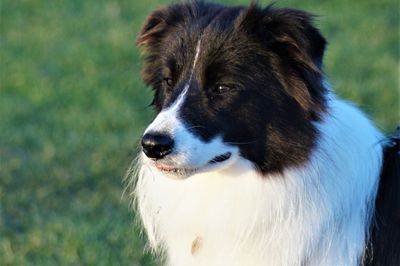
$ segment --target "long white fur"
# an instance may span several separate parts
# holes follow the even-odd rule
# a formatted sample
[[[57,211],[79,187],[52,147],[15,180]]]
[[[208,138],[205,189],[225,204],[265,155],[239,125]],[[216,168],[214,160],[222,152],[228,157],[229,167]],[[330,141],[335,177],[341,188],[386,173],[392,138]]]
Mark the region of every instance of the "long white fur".
[[[142,159],[139,163],[139,172],[135,190],[138,209],[152,249],[165,254],[167,264],[176,266],[201,265],[311,265],[358,265],[362,257],[374,202],[382,160],[381,134],[358,109],[330,94],[329,111],[322,121],[316,125],[320,133],[318,143],[308,163],[302,166],[287,170],[281,175],[261,176],[249,161],[240,158],[223,169],[197,174],[185,179],[171,179]],[[192,254],[191,250],[193,241],[197,238],[201,240],[196,253]]]

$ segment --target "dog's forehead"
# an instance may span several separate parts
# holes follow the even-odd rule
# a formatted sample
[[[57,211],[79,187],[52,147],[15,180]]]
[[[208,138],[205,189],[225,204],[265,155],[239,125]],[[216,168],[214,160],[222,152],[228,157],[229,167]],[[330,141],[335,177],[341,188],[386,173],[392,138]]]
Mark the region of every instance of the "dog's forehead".
[[[178,27],[174,27],[166,39],[164,44],[166,51],[172,52],[174,57],[178,59],[182,59],[184,64],[192,62],[187,59],[194,57],[199,44],[200,42],[200,55],[207,58],[212,57],[217,55],[221,55],[225,52],[236,52],[238,53],[244,50],[243,42],[239,50],[237,48],[237,42],[244,39],[245,35],[235,27],[235,21],[240,13],[241,9],[228,9],[210,18],[206,16],[198,18],[194,17],[184,23]]]

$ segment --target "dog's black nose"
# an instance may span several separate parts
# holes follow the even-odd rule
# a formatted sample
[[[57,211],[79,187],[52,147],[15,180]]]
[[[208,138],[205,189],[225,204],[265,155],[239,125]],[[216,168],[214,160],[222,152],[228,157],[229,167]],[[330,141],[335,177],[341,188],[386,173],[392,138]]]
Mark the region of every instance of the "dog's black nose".
[[[143,150],[143,151],[146,155],[148,157],[152,159],[160,159],[167,155],[171,153],[174,143],[173,139],[169,136],[165,134],[155,133],[148,133],[143,136],[143,137],[141,142]]]

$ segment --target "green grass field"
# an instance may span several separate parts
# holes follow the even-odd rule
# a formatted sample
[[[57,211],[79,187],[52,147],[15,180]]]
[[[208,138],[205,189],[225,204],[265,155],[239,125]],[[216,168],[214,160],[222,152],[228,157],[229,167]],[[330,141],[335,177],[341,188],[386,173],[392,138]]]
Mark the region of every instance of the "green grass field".
[[[141,132],[152,117],[152,110],[146,106],[150,103],[151,92],[143,86],[139,74],[141,64],[137,49],[134,45],[136,35],[145,17],[155,8],[167,2],[159,0],[138,1],[75,0],[19,1],[1,0],[0,35],[0,253],[0,265],[151,265],[156,263],[143,250],[144,239],[140,235],[126,197],[122,198],[124,174],[134,156]],[[390,132],[399,121],[399,6],[396,0],[321,1],[315,0],[279,0],[276,5],[300,8],[319,14],[318,24],[330,43],[325,59],[325,69],[337,93],[354,101],[365,109],[381,129]],[[224,2],[245,4],[249,1],[232,1]]]

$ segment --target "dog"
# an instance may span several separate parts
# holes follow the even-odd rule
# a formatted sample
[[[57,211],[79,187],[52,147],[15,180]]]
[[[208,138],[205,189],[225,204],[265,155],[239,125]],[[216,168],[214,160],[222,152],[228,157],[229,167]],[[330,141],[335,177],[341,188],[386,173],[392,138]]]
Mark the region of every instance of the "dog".
[[[154,90],[153,104],[157,115],[144,132],[135,174],[131,174],[134,199],[151,248],[168,265],[253,265],[400,265],[400,180],[399,135],[387,139],[358,108],[336,96],[330,87],[322,69],[326,41],[313,23],[313,15],[303,11],[272,6],[262,7],[257,5],[228,7],[222,5],[195,1],[171,5],[157,10],[148,17],[136,41],[146,56],[143,71],[143,81]]]

